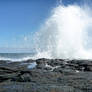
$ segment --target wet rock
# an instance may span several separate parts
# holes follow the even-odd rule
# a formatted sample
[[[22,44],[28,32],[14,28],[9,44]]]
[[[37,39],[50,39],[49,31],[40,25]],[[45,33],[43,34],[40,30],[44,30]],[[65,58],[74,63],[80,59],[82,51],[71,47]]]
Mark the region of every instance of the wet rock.
[[[63,68],[60,67],[55,69],[54,68],[53,72],[58,72],[63,73]]]
[[[48,62],[48,65],[54,66],[52,67],[56,66],[60,66],[61,64],[61,66],[66,64],[66,61],[62,59],[50,59],[52,60],[48,60],[47,64]]]
[[[29,59],[21,62],[24,63],[31,63],[35,62],[35,60]]]
[[[39,66],[41,64],[45,65],[48,60],[48,59],[43,58],[41,59],[37,59],[36,62]]]
[[[30,82],[31,80],[30,75],[27,73],[24,74],[19,76],[19,75],[12,78],[11,77],[11,81],[20,82]]]
[[[83,71],[90,71],[88,72],[92,71],[92,61],[88,60],[70,60],[72,61],[68,61],[68,66],[71,66],[78,70]]]
[[[47,59],[41,58],[43,59],[31,60],[20,62],[8,62],[8,63],[4,61],[0,61],[0,92],[92,92],[92,61],[90,60],[72,60],[54,59]],[[36,62],[37,65],[33,68],[28,68],[28,66]]]
[[[47,60],[48,59],[43,59],[45,58],[36,60],[37,66],[36,67],[37,69],[41,69],[45,68]]]

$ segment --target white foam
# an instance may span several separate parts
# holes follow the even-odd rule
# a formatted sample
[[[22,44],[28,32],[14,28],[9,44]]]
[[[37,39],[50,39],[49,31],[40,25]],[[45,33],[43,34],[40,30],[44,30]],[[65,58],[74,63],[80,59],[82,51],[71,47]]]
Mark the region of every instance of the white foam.
[[[81,7],[77,5],[70,5],[68,6],[60,5],[54,9],[53,10],[52,15],[47,19],[45,23],[42,27],[40,31],[36,33],[35,39],[35,43],[37,52],[36,58],[54,58],[71,59],[92,59],[92,52],[87,50],[87,45],[88,39],[85,38],[89,38],[88,37],[87,33],[89,29],[89,25],[91,25],[92,23],[92,19],[87,10],[87,7],[86,9]],[[86,42],[86,47],[85,45]]]
[[[30,63],[28,66],[29,69],[35,68],[37,64],[35,63],[37,62],[32,62],[34,63]]]
[[[17,62],[24,61],[28,60],[32,58],[31,56],[27,56],[29,57],[18,58],[20,59],[15,58],[17,59],[13,58],[0,57],[0,60],[8,60],[14,62],[19,61]]]
[[[51,72],[52,71],[55,69],[59,68],[61,66],[57,66],[53,67],[50,65],[49,65],[46,63],[45,67],[50,68],[51,68]]]

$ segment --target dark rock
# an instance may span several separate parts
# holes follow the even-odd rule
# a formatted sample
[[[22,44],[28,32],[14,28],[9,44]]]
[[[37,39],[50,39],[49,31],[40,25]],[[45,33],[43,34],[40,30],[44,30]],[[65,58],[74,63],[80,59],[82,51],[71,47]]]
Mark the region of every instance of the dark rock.
[[[30,75],[28,73],[24,74],[19,76],[19,75],[12,78],[11,77],[11,81],[20,82],[30,82],[31,80]]]
[[[24,63],[31,63],[35,62],[35,60],[29,59],[21,62]]]
[[[54,67],[55,66],[60,66],[58,65],[64,66],[66,62],[65,60],[61,59],[51,59],[50,61],[49,59],[47,63],[52,66]]]
[[[63,68],[60,67],[55,69],[54,68],[53,72],[58,72],[63,73]]]
[[[45,67],[44,69],[48,71],[52,71],[52,68],[50,67]]]
[[[41,64],[45,65],[48,60],[48,59],[43,58],[41,59],[37,59],[36,62],[39,66]]]
[[[8,63],[4,61],[0,61],[0,92],[92,92],[92,61],[90,60],[72,60],[54,59],[48,59],[42,58],[44,59],[30,60],[29,60],[21,62],[11,62],[9,61]],[[32,64],[34,62],[38,63],[37,64],[35,68],[29,69],[28,66],[31,62]]]
[[[36,67],[37,69],[41,69],[45,68],[47,60],[48,59],[43,59],[45,58],[36,60],[37,66]]]

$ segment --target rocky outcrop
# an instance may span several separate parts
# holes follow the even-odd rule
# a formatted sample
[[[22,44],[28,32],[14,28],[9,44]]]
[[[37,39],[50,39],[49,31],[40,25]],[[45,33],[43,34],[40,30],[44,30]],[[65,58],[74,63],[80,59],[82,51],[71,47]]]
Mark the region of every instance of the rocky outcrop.
[[[90,60],[72,60],[54,59],[49,59],[41,58],[43,59],[31,60],[24,61],[22,62],[0,61],[0,92],[92,92],[92,61]]]

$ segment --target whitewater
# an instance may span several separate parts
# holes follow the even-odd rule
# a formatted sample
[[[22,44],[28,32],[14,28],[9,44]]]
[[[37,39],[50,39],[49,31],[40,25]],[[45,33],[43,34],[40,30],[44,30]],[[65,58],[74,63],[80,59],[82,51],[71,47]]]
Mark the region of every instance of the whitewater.
[[[37,53],[37,58],[41,57],[42,58],[48,58],[71,59],[92,59],[92,51],[91,47],[89,50],[87,47],[89,39],[90,40],[88,35],[89,27],[91,31],[92,18],[91,14],[90,14],[88,6],[83,7],[76,5],[70,5],[66,6],[62,5],[59,5],[59,6],[55,8],[52,10],[52,14],[46,21],[42,26],[40,31],[36,33],[36,38],[35,43],[36,41],[36,47],[35,47],[38,54]]]
[[[65,6],[62,4],[60,5],[59,5],[53,9],[52,9],[50,17],[46,19],[46,20],[42,26],[41,26],[40,30],[35,33],[34,38],[34,45],[35,55],[31,56],[27,56],[21,59],[21,60],[25,59],[34,59],[43,58],[56,59],[54,58],[63,59],[92,59],[92,49],[87,47],[92,44],[88,44],[89,41],[91,41],[91,39],[88,34],[90,34],[89,31],[90,30],[92,29],[92,17],[90,9],[88,6],[82,7],[84,6],[75,5],[71,5]]]

